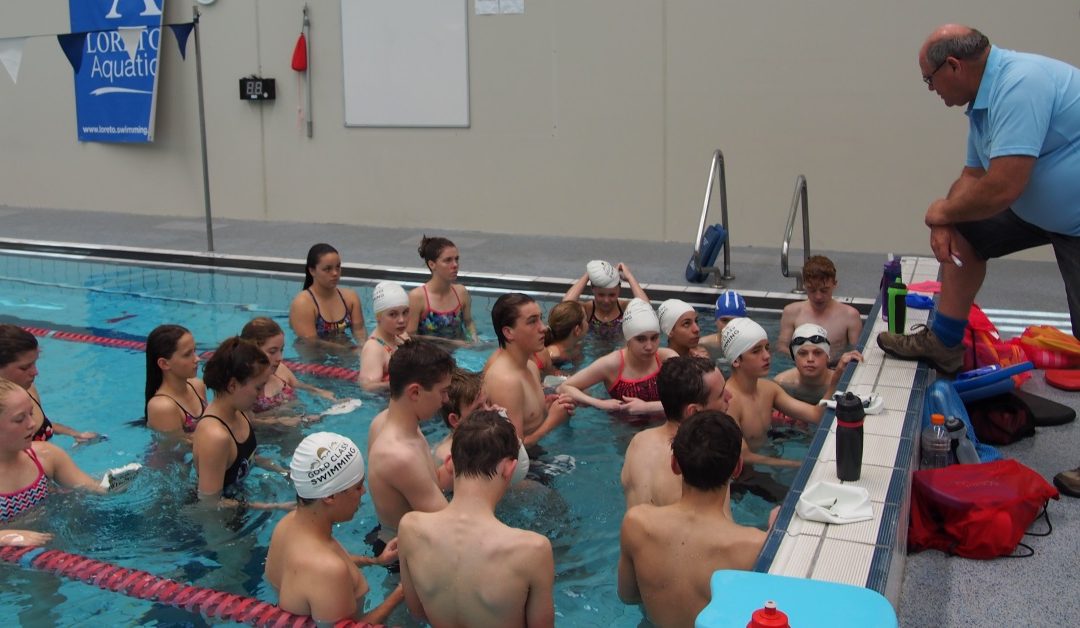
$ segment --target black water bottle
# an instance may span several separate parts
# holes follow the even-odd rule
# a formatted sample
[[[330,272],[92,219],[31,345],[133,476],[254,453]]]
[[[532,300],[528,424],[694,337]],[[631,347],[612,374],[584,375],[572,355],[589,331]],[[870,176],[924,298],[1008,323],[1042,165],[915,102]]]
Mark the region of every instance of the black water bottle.
[[[861,473],[861,465],[863,450],[863,426],[865,415],[862,400],[851,392],[847,392],[837,400],[835,414],[837,426],[835,438],[836,439],[837,478],[842,481],[852,482],[859,480]]]

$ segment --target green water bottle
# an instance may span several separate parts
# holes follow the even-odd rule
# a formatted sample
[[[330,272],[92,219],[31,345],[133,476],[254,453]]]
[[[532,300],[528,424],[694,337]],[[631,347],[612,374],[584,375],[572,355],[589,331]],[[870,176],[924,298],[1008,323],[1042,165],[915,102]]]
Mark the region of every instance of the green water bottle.
[[[907,286],[898,278],[887,288],[888,328],[889,333],[902,334],[906,331],[906,306]]]

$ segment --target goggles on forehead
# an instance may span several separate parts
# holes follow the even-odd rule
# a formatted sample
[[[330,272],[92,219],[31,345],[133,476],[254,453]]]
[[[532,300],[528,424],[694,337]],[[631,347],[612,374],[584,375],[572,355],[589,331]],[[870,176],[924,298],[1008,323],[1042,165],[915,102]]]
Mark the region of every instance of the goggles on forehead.
[[[820,335],[815,335],[807,337],[796,337],[792,339],[790,344],[793,349],[807,343],[814,344],[830,344],[828,339],[824,336]]]

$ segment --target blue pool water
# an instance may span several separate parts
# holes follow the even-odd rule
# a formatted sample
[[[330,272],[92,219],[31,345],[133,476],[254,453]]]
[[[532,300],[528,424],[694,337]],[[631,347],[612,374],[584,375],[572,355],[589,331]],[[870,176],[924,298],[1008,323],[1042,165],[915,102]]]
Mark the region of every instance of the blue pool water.
[[[51,420],[109,435],[107,441],[77,447],[65,436],[53,441],[69,450],[79,466],[96,477],[106,470],[135,460],[149,464],[126,491],[106,496],[55,493],[48,505],[17,525],[55,533],[52,547],[189,583],[275,601],[277,595],[261,578],[269,537],[282,512],[208,513],[192,506],[194,478],[182,452],[164,452],[142,425],[132,423],[143,415],[144,355],[132,350],[65,341],[42,337],[37,385]],[[287,330],[288,304],[300,286],[300,278],[153,267],[24,255],[0,255],[0,321],[142,340],[158,323],[177,322],[192,330],[200,350],[210,349],[256,315],[272,316]],[[621,605],[615,592],[619,526],[625,509],[619,479],[623,451],[638,429],[599,411],[584,408],[543,442],[549,459],[562,453],[575,461],[544,486],[513,490],[501,503],[497,514],[507,523],[542,533],[553,542],[556,568],[555,599],[557,624],[571,626],[636,626],[643,619],[638,608]],[[0,613],[24,625],[143,624],[203,624],[199,616],[102,591],[90,586],[3,564],[0,568]],[[365,405],[351,414],[328,417],[305,431],[331,430],[350,436],[365,451],[368,422],[385,404],[385,398],[365,394],[349,382],[302,376],[311,383],[333,390],[339,398],[361,397]],[[486,344],[456,351],[459,364],[477,371],[495,345],[487,312],[495,297],[473,291],[477,325]],[[259,469],[248,479],[246,494],[251,500],[292,501],[295,495],[285,478]],[[345,547],[356,553],[368,553],[363,537],[376,523],[373,509],[367,497],[355,518],[334,531]],[[286,465],[303,432],[260,433],[260,454]],[[738,522],[764,528],[772,504],[749,493],[733,506]],[[379,568],[364,570],[372,587],[367,606],[375,605],[393,585]],[[795,459],[804,455],[808,438],[797,438],[777,445],[773,454]],[[429,441],[436,442],[446,434],[440,419],[422,424]],[[402,606],[390,617],[389,625],[416,625]],[[328,402],[300,395],[307,412],[323,409]],[[612,347],[599,344],[586,346],[586,355],[598,356]],[[789,486],[795,470],[778,470],[775,479]],[[370,308],[370,287],[357,285],[362,301]],[[763,322],[775,338],[777,320]],[[286,359],[299,360],[287,341]],[[338,363],[355,368],[348,358]],[[365,311],[370,328],[374,316]]]

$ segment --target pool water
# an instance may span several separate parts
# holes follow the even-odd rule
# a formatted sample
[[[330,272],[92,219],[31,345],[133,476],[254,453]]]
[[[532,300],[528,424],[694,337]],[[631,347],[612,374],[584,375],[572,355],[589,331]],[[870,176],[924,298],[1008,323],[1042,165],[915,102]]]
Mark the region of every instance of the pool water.
[[[39,337],[42,349],[37,383],[47,415],[55,422],[107,434],[107,441],[77,446],[67,436],[55,438],[91,476],[136,460],[147,465],[126,490],[105,497],[55,492],[48,506],[15,523],[19,527],[54,532],[52,547],[193,584],[276,601],[276,592],[262,580],[262,568],[272,528],[283,512],[208,512],[193,505],[194,481],[189,452],[170,450],[141,425],[145,360],[141,351]],[[287,307],[300,286],[301,278],[128,265],[51,256],[0,255],[0,321],[142,341],[150,330],[164,322],[180,323],[192,331],[200,350],[209,350],[256,315],[271,316],[287,330]],[[556,564],[555,603],[557,624],[572,626],[637,626],[643,618],[639,608],[621,604],[616,595],[619,526],[625,510],[619,475],[626,445],[641,428],[591,408],[579,408],[570,423],[543,440],[549,481],[511,490],[496,512],[508,524],[542,533],[552,541]],[[203,625],[200,616],[103,591],[91,586],[4,564],[0,568],[0,613],[25,625],[72,625],[103,622],[112,624]],[[302,431],[259,432],[259,453],[285,466],[304,432],[327,430],[346,434],[366,451],[367,427],[372,417],[385,406],[385,397],[363,393],[351,382],[300,375],[306,381],[333,391],[339,398],[360,397],[364,406],[349,414],[328,417]],[[496,345],[487,313],[495,297],[474,291],[474,315],[484,343],[455,352],[459,365],[478,371]],[[246,498],[261,501],[292,501],[296,495],[284,477],[258,468],[246,482]],[[353,519],[336,527],[335,536],[353,553],[369,553],[363,537],[377,522],[368,496]],[[764,528],[773,504],[749,493],[732,506],[737,522]],[[366,568],[371,589],[366,605],[373,608],[395,584],[381,568]],[[797,459],[803,456],[810,438],[802,436],[775,443],[769,454]],[[440,418],[421,424],[430,442],[441,440],[447,431]],[[331,403],[300,392],[303,412],[317,412]],[[388,620],[391,625],[417,626],[402,604]],[[358,285],[369,327],[373,326],[369,286]],[[614,347],[590,339],[584,353],[595,358]],[[790,486],[796,470],[775,470],[775,480]],[[703,334],[714,332],[709,314],[702,314]],[[757,319],[775,336],[779,321]],[[339,364],[356,369],[355,358],[333,358]],[[299,360],[288,339],[285,359]],[[774,371],[790,367],[774,360]]]

